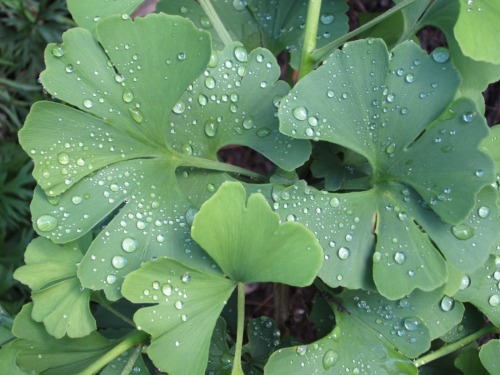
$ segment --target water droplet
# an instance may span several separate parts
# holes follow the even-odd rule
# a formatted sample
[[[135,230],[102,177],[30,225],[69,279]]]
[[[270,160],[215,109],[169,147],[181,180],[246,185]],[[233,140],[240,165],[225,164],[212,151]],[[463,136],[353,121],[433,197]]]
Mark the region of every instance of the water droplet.
[[[57,219],[52,216],[48,215],[43,215],[38,218],[36,223],[38,228],[41,232],[46,232],[51,231],[57,227],[58,221]]]
[[[201,25],[204,29],[209,29],[213,27],[213,26],[210,21],[208,17],[206,16],[200,16],[199,20]]]
[[[441,309],[446,312],[448,312],[452,310],[455,302],[453,298],[446,296],[444,296],[441,301],[440,304]]]
[[[124,268],[127,263],[127,261],[125,257],[119,256],[114,256],[111,262],[114,268],[120,269]]]
[[[257,130],[256,135],[261,138],[263,138],[267,136],[271,133],[271,130],[267,128],[264,127]]]
[[[415,77],[412,73],[408,73],[405,78],[405,81],[409,83],[410,83],[414,82],[415,78]]]
[[[492,307],[496,307],[500,305],[500,295],[496,294],[494,294],[489,298],[488,302]]]
[[[338,353],[332,350],[328,350],[324,355],[322,361],[323,366],[325,370],[327,370],[334,366],[337,362],[339,357]]]
[[[142,112],[138,109],[133,108],[129,108],[128,111],[131,116],[136,123],[141,124],[143,121],[143,116]]]
[[[83,102],[83,106],[88,109],[89,109],[93,107],[93,103],[92,100],[88,99],[85,99]]]
[[[375,252],[373,255],[373,262],[376,263],[380,262],[382,258],[382,254],[379,252]]]
[[[59,58],[63,56],[64,55],[64,51],[62,47],[58,45],[59,46],[55,46],[52,50],[52,53],[54,56]]]
[[[128,103],[132,102],[132,101],[134,97],[132,92],[129,88],[125,88],[122,95],[122,98],[124,102]]]
[[[244,10],[247,4],[246,0],[233,0],[233,2],[232,4],[235,9],[235,10],[240,11]]]
[[[404,320],[404,324],[405,328],[409,331],[416,331],[420,326],[420,319],[416,318],[405,318]]]
[[[234,48],[234,55],[237,60],[241,62],[247,62],[248,58],[248,54],[246,49],[244,47],[240,46]]]
[[[217,134],[218,126],[217,128],[217,124],[214,119],[210,119],[206,121],[204,127],[205,134],[209,137],[213,137]]]
[[[184,307],[184,303],[181,301],[176,301],[174,304],[175,308],[179,310],[180,310]]]
[[[473,237],[474,235],[474,230],[470,227],[464,224],[460,224],[458,225],[454,225],[452,228],[452,232],[455,237],[460,240],[467,240]]]
[[[207,78],[206,76],[205,82],[204,80],[205,85],[208,89],[212,89],[215,88],[216,82],[214,78],[210,76],[208,76]]]
[[[387,150],[385,150],[387,154],[393,154],[395,151],[396,147],[396,143],[392,142],[394,143],[389,144],[386,149]]]
[[[477,170],[475,173],[475,176],[478,177],[483,177],[484,175],[484,171],[480,169],[481,170]]]
[[[57,158],[58,162],[62,165],[66,165],[69,163],[70,159],[69,155],[65,152],[60,152],[59,154],[58,152]]]
[[[334,208],[339,207],[340,203],[340,202],[339,198],[335,197],[333,197],[330,201],[329,203],[332,208]]]
[[[109,284],[114,284],[116,282],[117,278],[115,275],[108,275],[106,278],[106,282]]]
[[[334,20],[334,16],[332,14],[326,13],[320,16],[320,22],[325,25],[327,25],[331,24]]]
[[[465,112],[462,117],[464,122],[468,123],[472,122],[476,115],[476,112]]]
[[[208,99],[205,95],[201,94],[200,94],[198,98],[198,103],[202,106],[204,106],[208,104]]]
[[[173,108],[172,111],[177,114],[182,114],[185,110],[186,107],[184,102],[180,101],[176,103]]]
[[[406,254],[403,252],[397,252],[394,256],[394,261],[398,264],[403,264],[405,262],[406,258]]]
[[[460,290],[465,290],[470,284],[471,280],[469,276],[466,275],[462,277],[460,285]]]
[[[449,60],[450,56],[448,49],[440,47],[437,47],[432,53],[432,57],[435,62],[440,63],[445,63]]]
[[[84,199],[80,196],[73,196],[71,199],[72,203],[76,205],[80,204],[83,200]]]
[[[478,209],[478,214],[481,218],[485,218],[489,216],[490,212],[490,209],[488,207],[484,206],[483,206]]]
[[[293,116],[298,120],[302,121],[307,119],[308,115],[307,111],[305,107],[296,107],[292,112]]]
[[[191,281],[192,277],[187,271],[186,273],[185,273],[181,276],[181,280],[183,283],[187,283]]]
[[[115,77],[115,81],[119,83],[120,83],[124,82],[124,78],[125,79],[123,75],[119,74],[116,74]]]
[[[74,68],[72,64],[68,64],[65,68],[65,71],[68,73],[72,73],[74,70]]]
[[[138,241],[132,238],[125,238],[122,242],[121,246],[124,251],[129,253],[133,252],[137,249],[138,243]]]
[[[182,61],[186,59],[186,54],[184,52],[180,52],[179,54],[178,52],[177,59],[180,61]]]
[[[242,125],[244,129],[249,130],[253,128],[254,126],[253,118],[250,116],[243,121]]]
[[[386,100],[387,98],[387,102],[393,103],[394,102],[396,97],[395,98],[395,94],[391,93],[389,95],[388,93]]]
[[[208,184],[207,185],[207,191],[209,192],[213,192],[215,191],[215,187],[214,184],[210,184],[212,183]]]
[[[156,239],[159,243],[163,243],[165,241],[165,237],[163,235],[159,234],[158,234],[156,238]]]
[[[307,346],[305,345],[301,345],[297,346],[296,350],[297,354],[301,355],[301,356],[306,354],[307,350]]]
[[[171,284],[167,283],[162,285],[162,293],[167,297],[172,295],[173,293],[173,288]]]
[[[346,260],[350,255],[350,249],[346,247],[340,247],[338,251],[338,257],[343,260]]]
[[[122,20],[128,20],[130,18],[128,14],[124,13],[121,15]]]
[[[181,150],[182,154],[187,155],[192,155],[193,151],[192,146],[188,144],[185,144],[181,146]]]

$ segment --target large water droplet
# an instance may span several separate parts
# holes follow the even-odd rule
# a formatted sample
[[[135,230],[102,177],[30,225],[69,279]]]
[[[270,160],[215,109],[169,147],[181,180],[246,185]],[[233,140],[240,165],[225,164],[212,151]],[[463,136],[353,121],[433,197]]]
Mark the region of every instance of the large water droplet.
[[[420,326],[420,319],[411,317],[413,318],[405,318],[404,320],[404,324],[405,328],[409,331],[416,331]]]
[[[496,307],[500,305],[500,295],[496,294],[493,294],[488,300],[488,302],[492,307]]]
[[[334,208],[339,207],[340,203],[340,202],[339,198],[335,197],[333,197],[330,201],[329,203],[332,208]]]
[[[73,196],[71,199],[72,203],[76,205],[80,204],[83,200],[84,199],[80,196]]]
[[[134,97],[132,92],[129,88],[125,88],[122,95],[122,98],[124,102],[128,103],[132,102],[132,101]]]
[[[216,121],[212,119],[210,119],[206,121],[204,127],[205,134],[209,137],[214,137],[217,133],[218,128],[217,125]]]
[[[386,150],[385,150],[387,154],[393,154],[395,151],[396,147],[396,143],[392,142],[394,143],[389,144],[386,148]]]
[[[398,252],[394,255],[394,259],[397,264],[403,264],[405,262],[406,258],[406,254],[403,252]]]
[[[132,238],[125,238],[122,242],[122,244],[121,245],[123,250],[130,253],[135,251],[137,248],[138,244],[137,240],[136,240]]]
[[[440,63],[445,63],[449,60],[450,56],[448,49],[440,47],[437,47],[432,53],[432,57],[435,62]]]
[[[414,82],[415,78],[415,77],[412,73],[408,73],[405,78],[405,81],[409,83],[410,83]]]
[[[488,207],[484,206],[483,206],[478,209],[478,214],[481,218],[485,218],[489,216],[490,212],[490,209]]]
[[[64,152],[60,152],[59,154],[58,152],[57,158],[58,162],[62,165],[66,165],[69,163],[70,159],[68,153]]]
[[[214,78],[210,76],[205,78],[205,86],[210,89],[211,89],[215,88],[216,82]]]
[[[350,255],[350,249],[346,247],[340,247],[338,251],[338,257],[343,260],[346,260]]]
[[[42,215],[37,219],[36,224],[38,228],[41,232],[46,232],[51,231],[57,227],[58,221],[57,219],[52,216],[48,215]]]
[[[179,310],[183,308],[184,307],[184,303],[181,301],[176,301],[174,304],[175,308]]]
[[[89,109],[93,107],[93,103],[92,100],[88,99],[85,99],[83,102],[83,106],[88,109]]]
[[[328,350],[324,355],[322,361],[323,366],[325,370],[327,370],[334,366],[337,362],[339,357],[338,353],[332,350]]]
[[[182,101],[180,101],[176,103],[173,108],[172,111],[177,114],[182,114],[185,110],[186,107],[184,102]]]
[[[116,282],[117,278],[115,275],[108,275],[106,278],[106,282],[109,284],[114,284]]]
[[[301,345],[297,346],[296,350],[297,354],[301,355],[301,356],[306,354],[307,350],[307,346],[305,345]]]
[[[452,232],[455,237],[460,240],[467,240],[473,237],[474,235],[474,230],[470,227],[464,224],[460,224],[458,225],[454,225],[452,228]]]
[[[296,107],[292,112],[293,116],[298,120],[302,121],[307,119],[308,115],[307,110],[305,107]]]
[[[244,10],[247,4],[246,0],[233,0],[233,2],[232,4],[235,10],[240,11]]]
[[[466,275],[462,277],[460,285],[460,290],[465,290],[470,284],[471,280],[469,276]]]
[[[320,22],[325,25],[329,25],[330,24],[334,21],[334,16],[331,14],[327,13],[320,15]]]
[[[141,124],[143,121],[143,116],[142,112],[138,109],[134,108],[129,108],[129,113],[133,119],[136,123]]]
[[[253,118],[250,116],[249,116],[243,121],[242,125],[244,129],[249,130],[253,128],[254,126]]]
[[[240,46],[234,48],[234,55],[237,60],[241,62],[246,62],[248,59],[248,55],[247,51],[244,47]]]
[[[62,57],[64,55],[64,51],[62,47],[58,45],[59,46],[55,46],[52,50],[52,54],[56,57]]]
[[[162,285],[162,293],[167,297],[172,295],[173,293],[173,288],[171,284],[167,283]]]
[[[455,302],[453,298],[446,296],[444,296],[441,301],[440,304],[441,309],[446,312],[450,311],[453,309],[454,305]]]
[[[125,257],[119,256],[114,256],[111,262],[113,266],[114,267],[118,269],[124,268],[127,263],[127,261]]]

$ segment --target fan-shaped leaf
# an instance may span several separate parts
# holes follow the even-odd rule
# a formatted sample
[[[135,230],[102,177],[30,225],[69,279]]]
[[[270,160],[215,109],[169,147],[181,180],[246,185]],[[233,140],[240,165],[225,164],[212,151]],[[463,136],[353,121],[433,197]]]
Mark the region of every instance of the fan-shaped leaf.
[[[499,361],[498,363],[498,358],[500,354],[500,340],[496,339],[497,340],[491,340],[482,346],[479,353],[479,357],[483,366],[488,370],[490,374],[495,374],[499,372],[500,368]]]
[[[57,338],[61,338],[66,335],[73,338],[86,336],[96,329],[96,323],[89,308],[90,291],[81,287],[77,274],[78,265],[83,257],[85,250],[78,242],[71,242],[61,247],[42,237],[38,237],[32,241],[26,250],[25,255],[26,265],[18,268],[14,274],[15,278],[27,285],[33,290],[32,294],[33,304],[32,318],[38,322],[43,322],[48,333]]]

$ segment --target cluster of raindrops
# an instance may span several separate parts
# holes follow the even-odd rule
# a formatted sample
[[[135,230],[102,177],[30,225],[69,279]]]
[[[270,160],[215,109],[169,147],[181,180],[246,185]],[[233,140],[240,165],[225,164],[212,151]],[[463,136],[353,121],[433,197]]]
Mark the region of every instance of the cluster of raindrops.
[[[487,296],[487,301],[489,305],[494,308],[500,306],[500,255],[496,255],[494,259],[494,264],[493,273],[488,275],[489,284],[491,284],[489,292]]]
[[[480,1],[472,0],[467,0],[467,12],[470,13],[474,12],[475,11],[481,12],[483,10],[480,4]]]

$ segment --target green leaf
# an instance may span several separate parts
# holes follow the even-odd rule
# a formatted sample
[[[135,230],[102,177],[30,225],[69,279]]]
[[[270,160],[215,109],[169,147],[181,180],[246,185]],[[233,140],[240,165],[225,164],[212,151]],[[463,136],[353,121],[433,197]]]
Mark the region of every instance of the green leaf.
[[[98,41],[85,29],[72,29],[64,35],[62,45],[50,45],[46,52],[47,70],[42,73],[42,82],[50,93],[80,110],[61,104],[42,102],[34,106],[20,135],[21,142],[35,160],[34,175],[43,190],[36,190],[32,210],[37,232],[57,243],[69,242],[100,226],[104,218],[109,222],[93,243],[80,265],[79,276],[86,288],[104,290],[108,299],[115,300],[121,297],[120,288],[124,276],[144,262],[162,256],[169,256],[210,271],[213,264],[189,236],[189,220],[193,206],[190,201],[200,202],[196,197],[187,197],[178,184],[176,169],[191,167],[211,172],[221,181],[230,177],[225,172],[246,172],[240,168],[219,162],[216,153],[225,145],[240,144],[254,148],[285,169],[293,169],[306,161],[310,153],[310,143],[292,139],[279,133],[275,102],[288,92],[288,85],[276,81],[280,73],[276,60],[267,50],[259,49],[249,54],[237,43],[214,55],[207,69],[211,51],[208,34],[197,30],[190,22],[176,16],[150,15],[132,22],[117,16],[101,21],[97,28]],[[167,48],[161,47],[165,34],[173,39]]]
[[[393,348],[403,347],[415,354],[425,349],[429,344],[428,330],[419,320],[408,315],[406,310],[400,310],[394,301],[388,301],[373,293],[346,291],[340,295],[338,300],[330,298],[329,302],[335,315],[336,323],[336,328],[325,337],[309,345],[301,345],[276,351],[271,357],[265,368],[265,372],[278,375],[284,374],[341,373],[349,372],[358,373],[369,370],[369,374],[390,374],[394,373],[417,374],[418,370],[410,360]]]
[[[47,333],[43,324],[35,322],[31,318],[33,304],[26,304],[16,318],[14,323],[13,332],[18,339],[10,344],[8,349],[1,348],[0,355],[7,354],[11,366],[17,366],[25,372],[47,375],[70,374],[78,373],[91,364],[114,346],[115,342],[107,339],[98,333],[94,332],[83,338],[74,339],[66,338],[57,339]],[[24,372],[12,372],[7,373],[24,374]],[[2,359],[1,364],[6,363]]]
[[[479,353],[479,357],[482,363],[485,368],[489,373],[494,374],[498,373],[500,365],[498,360],[500,353],[500,340],[496,339],[495,340],[491,340],[482,346]]]
[[[404,22],[404,28],[402,40],[409,38],[414,34],[415,27],[417,23],[428,6],[431,1],[429,0],[419,0],[421,1],[416,1],[401,10],[401,14],[403,18]],[[400,3],[404,0],[393,0],[396,5]]]
[[[233,280],[246,283],[255,282],[278,282],[296,286],[305,286],[312,283],[322,263],[322,250],[313,234],[301,224],[288,222],[280,225],[278,215],[273,212],[262,194],[251,194],[247,201],[244,187],[239,183],[225,182],[211,199],[204,203],[195,217],[192,227],[192,237],[215,261],[226,275]]]
[[[454,362],[455,366],[460,370],[461,370],[464,375],[489,375],[489,374],[482,365],[479,356],[479,352],[477,348],[472,348],[468,350],[463,352],[458,355]]]
[[[470,302],[479,308],[495,326],[500,327],[500,256],[491,255],[484,265],[471,274],[464,276],[465,280],[464,284],[465,288],[458,292],[453,298],[463,302]]]
[[[128,350],[122,353],[99,372],[99,375],[121,375],[125,373],[124,371],[127,366],[131,366],[130,371],[127,373],[133,374],[138,373],[147,375],[151,374],[149,370],[144,361],[143,356],[139,353],[143,346],[139,346],[133,350]],[[130,361],[134,362],[131,364],[128,362]]]
[[[277,327],[275,322],[271,318],[264,316],[251,320],[248,324],[247,328],[248,342],[243,348],[243,353],[249,353],[252,359],[251,363],[259,363],[264,366],[269,357],[280,344],[280,332]]]
[[[269,49],[276,55],[287,48],[291,53],[291,64],[294,68],[298,67],[304,35],[304,26],[306,18],[308,2],[303,0],[280,0],[273,2],[262,0],[235,1],[213,0],[211,2],[219,17],[233,39],[241,41],[249,51],[261,45]],[[321,11],[317,34],[317,46],[320,47],[343,35],[348,31],[347,4],[340,0],[324,0],[321,5]],[[181,15],[191,20],[201,29],[210,31],[216,47],[221,48],[222,42],[208,19],[198,3],[191,0],[165,0],[158,3],[157,10],[172,14]]]
[[[170,259],[162,258],[145,264],[139,269],[127,275],[123,284],[123,295],[133,303],[154,303],[154,306],[142,308],[134,316],[134,320],[139,328],[152,335],[152,340],[147,353],[155,365],[174,375],[179,374],[202,374],[206,368],[211,338],[217,319],[235,287],[237,283],[218,275],[208,273],[194,269]],[[178,358],[190,358],[186,363]]]
[[[89,308],[90,291],[82,288],[77,275],[77,269],[85,251],[78,242],[71,242],[61,247],[42,237],[38,237],[32,241],[26,250],[25,255],[26,265],[18,268],[14,274],[14,278],[29,286],[32,290],[33,307],[32,318],[38,322],[43,322],[48,333],[57,338],[61,338],[66,335],[73,338],[86,336],[96,329],[96,323]]]
[[[500,64],[494,64],[484,61],[477,61],[465,55],[455,37],[454,28],[458,21],[460,8],[466,1],[459,1],[437,0],[432,3],[427,11],[419,22],[420,28],[427,26],[438,27],[445,35],[454,66],[458,69],[462,77],[462,81],[458,95],[471,98],[476,104],[481,113],[484,109],[484,99],[480,92],[486,91],[487,85],[500,79]],[[487,50],[488,46],[483,49]]]
[[[221,316],[217,320],[211,339],[210,343],[208,363],[206,370],[207,372],[216,374],[221,370],[229,370],[232,368],[234,357],[230,352],[226,338],[227,334],[226,329],[226,322]]]
[[[78,0],[68,0],[67,3],[68,8],[73,18],[79,26],[83,27],[95,34],[96,26],[101,19],[117,14],[123,14],[123,17],[130,15],[144,0],[109,1],[95,0],[80,1]]]
[[[457,21],[454,28],[455,37],[465,55],[475,60],[483,61],[495,64],[500,64],[500,41],[494,36],[499,32],[498,23],[498,17],[500,13],[500,3],[482,0],[475,0],[473,1],[458,1],[459,5],[459,13]]]
[[[493,165],[490,158],[478,150],[479,142],[489,133],[486,124],[470,101],[462,99],[450,104],[459,83],[458,75],[448,61],[444,62],[437,56],[428,56],[412,42],[403,43],[392,51],[390,57],[382,40],[352,42],[336,53],[322,66],[300,81],[287,97],[283,99],[280,114],[282,132],[296,137],[331,142],[348,148],[367,158],[373,170],[370,190],[340,194],[331,194],[299,185],[280,192],[277,187],[273,195],[275,209],[282,219],[297,220],[307,225],[317,235],[325,251],[325,263],[319,276],[331,286],[372,289],[371,271],[373,259],[373,277],[378,290],[389,299],[400,298],[416,288],[429,291],[443,285],[447,280],[446,260],[463,272],[472,272],[484,262],[494,239],[492,232],[482,228],[483,223],[494,229],[492,218],[477,217],[473,211],[478,191],[493,179]],[[490,193],[483,198],[493,210]],[[433,240],[446,258],[437,252]],[[473,241],[477,250],[469,252]],[[321,221],[316,219],[321,212]]]
[[[464,305],[465,309],[461,322],[455,326],[450,330],[440,337],[440,339],[447,343],[455,342],[459,340],[480,330],[484,325],[484,316],[475,307],[467,303]]]
[[[500,173],[500,147],[498,147],[499,142],[500,138],[500,125],[497,125],[490,128],[490,133],[487,138],[483,139],[482,146],[487,150],[488,154],[492,157],[496,164],[497,173]]]

